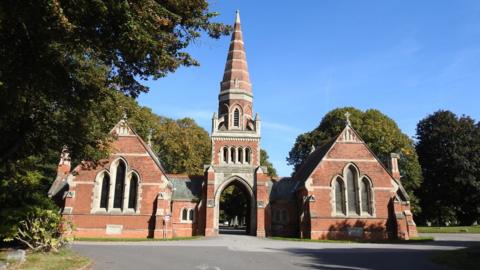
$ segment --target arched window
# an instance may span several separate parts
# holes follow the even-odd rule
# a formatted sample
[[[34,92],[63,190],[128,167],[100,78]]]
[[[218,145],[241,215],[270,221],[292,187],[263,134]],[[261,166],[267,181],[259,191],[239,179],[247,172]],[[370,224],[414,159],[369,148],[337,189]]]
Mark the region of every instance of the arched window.
[[[128,203],[128,208],[132,209],[136,209],[137,200],[138,186],[138,178],[136,174],[134,173],[133,173],[130,180],[129,198]]]
[[[361,202],[362,212],[367,212],[368,214],[372,214],[371,199],[371,188],[368,179],[364,178],[363,177],[361,184]]]
[[[234,150],[237,150],[233,147],[230,148],[231,160],[230,159],[231,163],[236,163],[236,151]]]
[[[343,181],[339,176],[335,181],[334,192],[335,190],[335,209],[337,214],[341,214],[345,215],[346,213],[345,208],[345,194]]]
[[[188,210],[184,208],[183,210],[182,208],[182,214],[181,218],[183,222],[184,221],[188,220]]]
[[[223,159],[224,163],[228,163],[228,149],[229,148],[225,147],[223,149]]]
[[[110,183],[110,176],[106,173],[104,173],[102,180],[101,186],[100,203],[100,208],[108,209],[108,202]]]
[[[351,166],[350,166],[346,172],[347,186],[348,209],[348,214],[359,214],[358,198],[357,194],[358,194],[357,190],[358,190],[357,182],[358,182],[356,169]]]
[[[242,148],[238,148],[237,150],[238,154],[237,160],[239,163],[243,163],[243,150]]]
[[[245,151],[245,162],[249,164],[250,164],[251,160],[251,152],[250,148],[246,148]]]
[[[113,207],[116,208],[122,208],[122,206],[124,195],[125,178],[126,172],[126,167],[125,163],[121,160],[120,159],[116,170],[115,186],[114,193],[114,198]]]
[[[233,122],[235,127],[239,127],[240,125],[240,112],[238,108],[237,107],[234,111],[234,120]]]
[[[189,211],[189,216],[188,217],[190,221],[193,221],[194,217],[194,211],[195,210],[191,209]]]

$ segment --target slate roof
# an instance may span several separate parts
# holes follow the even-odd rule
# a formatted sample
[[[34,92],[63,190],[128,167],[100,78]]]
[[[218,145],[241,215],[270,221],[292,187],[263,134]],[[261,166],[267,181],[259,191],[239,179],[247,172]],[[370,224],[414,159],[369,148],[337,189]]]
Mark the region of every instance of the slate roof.
[[[320,147],[316,148],[307,158],[300,166],[298,170],[296,172],[293,178],[300,181],[305,181],[328,152],[337,139],[337,137],[335,137],[335,138],[329,141]]]
[[[68,184],[67,180],[67,176],[64,175],[62,176],[57,175],[56,179],[55,179],[47,193],[49,197],[54,197],[58,195],[60,191],[65,190]]]
[[[294,178],[287,177],[283,177],[285,178],[282,178],[277,181],[272,181],[270,187],[271,185],[270,197],[270,201],[277,201],[281,200],[288,201],[295,201],[297,188],[300,183],[300,182],[293,179]]]
[[[171,175],[171,173],[168,177],[172,184],[174,188],[172,196],[172,200],[200,200],[202,197],[202,185],[204,177],[202,176],[177,175]]]

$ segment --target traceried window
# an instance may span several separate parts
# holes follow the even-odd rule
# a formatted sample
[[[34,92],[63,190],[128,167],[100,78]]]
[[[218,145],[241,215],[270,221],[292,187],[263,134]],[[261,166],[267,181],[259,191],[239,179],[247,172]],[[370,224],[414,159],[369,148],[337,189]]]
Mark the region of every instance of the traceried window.
[[[340,214],[345,215],[346,213],[345,208],[345,193],[343,181],[339,176],[335,181],[334,192],[335,190],[335,205],[336,215]]]
[[[109,192],[110,186],[110,176],[106,173],[105,172],[102,178],[101,187],[100,204],[100,208],[102,208],[107,209],[108,207]]]
[[[130,180],[129,194],[128,207],[128,208],[132,209],[136,209],[137,200],[138,186],[138,179],[137,175],[133,173]]]
[[[347,189],[348,209],[348,214],[359,214],[358,193],[358,186],[357,181],[358,183],[357,173],[355,169],[351,165],[346,172],[347,185]]]
[[[371,215],[373,211],[372,212],[371,199],[371,188],[370,183],[367,178],[363,178],[361,182],[361,204],[362,212],[367,213]]]
[[[121,160],[119,160],[118,165],[116,171],[115,185],[114,194],[113,208],[122,208],[123,206],[124,190],[125,183],[126,167],[125,163]]]
[[[233,122],[235,127],[239,127],[240,125],[240,112],[238,108],[237,107],[234,111],[234,120]]]

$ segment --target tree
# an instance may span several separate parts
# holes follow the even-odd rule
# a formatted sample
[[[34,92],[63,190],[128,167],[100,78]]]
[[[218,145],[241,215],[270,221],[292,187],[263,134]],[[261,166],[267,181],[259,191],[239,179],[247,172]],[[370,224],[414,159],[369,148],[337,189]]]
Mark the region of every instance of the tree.
[[[273,165],[269,160],[269,157],[267,152],[263,149],[261,149],[260,156],[260,165],[262,166],[266,166],[268,171],[267,175],[268,174],[271,177],[277,177],[277,172]]]
[[[402,177],[402,184],[410,195],[414,213],[420,212],[414,192],[422,182],[421,170],[420,166],[413,142],[407,135],[403,134],[394,121],[390,118],[377,110],[369,109],[364,112],[352,107],[344,107],[335,109],[326,114],[320,123],[318,127],[311,131],[298,136],[294,145],[289,154],[287,160],[290,165],[294,165],[294,170],[298,169],[298,167],[310,153],[312,146],[318,147],[338,136],[345,126],[345,114],[348,110],[350,114],[350,120],[353,127],[359,134],[370,148],[385,166],[388,166],[390,154],[394,152],[401,154],[399,165]]]
[[[417,193],[423,210],[422,215],[422,221],[429,221],[439,225],[458,223],[462,225],[470,225],[474,222],[480,220],[480,123],[475,124],[474,120],[467,116],[458,117],[450,111],[438,111],[420,121],[417,126],[417,142],[416,147],[422,169],[424,181]]]
[[[66,1],[62,0],[22,1],[7,0],[0,2],[0,126],[2,137],[0,144],[0,159],[2,163],[10,162],[52,149],[58,149],[66,143],[80,159],[93,159],[92,152],[105,137],[106,131],[95,127],[96,123],[86,116],[101,102],[105,100],[113,89],[135,97],[140,93],[148,91],[147,87],[141,84],[141,80],[161,78],[180,67],[198,64],[184,49],[204,31],[214,38],[227,34],[230,28],[222,24],[210,22],[216,13],[210,12],[206,1],[171,0],[167,1],[142,0],[134,1]]]
[[[149,79],[158,79],[174,71],[180,66],[199,65],[184,49],[196,38],[205,32],[213,39],[228,33],[231,27],[210,21],[217,13],[210,12],[206,1],[171,0],[163,1],[146,0],[130,1],[67,1],[63,0],[19,1],[6,0],[0,2],[0,131],[0,221],[0,239],[11,233],[19,221],[40,209],[55,209],[53,205],[46,197],[46,192],[55,175],[55,166],[58,161],[58,153],[64,143],[70,147],[74,164],[82,160],[98,160],[107,156],[109,139],[108,132],[124,110],[119,103],[125,103],[133,108],[132,119],[138,132],[145,136],[150,128],[155,128],[154,117],[147,109],[134,107],[132,100],[123,99],[120,93],[135,97],[149,89],[140,82]],[[136,122],[136,114],[153,118]]]

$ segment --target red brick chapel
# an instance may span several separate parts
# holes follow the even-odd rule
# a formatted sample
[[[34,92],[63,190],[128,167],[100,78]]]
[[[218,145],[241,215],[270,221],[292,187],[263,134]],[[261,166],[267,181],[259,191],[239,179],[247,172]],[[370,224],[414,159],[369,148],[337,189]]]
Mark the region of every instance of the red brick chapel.
[[[267,168],[260,165],[261,119],[253,110],[253,98],[239,16],[237,12],[223,78],[220,87],[218,113],[213,114],[211,135],[212,147],[211,163],[204,166],[205,175],[195,176],[169,174],[162,166],[161,159],[141,137],[130,126],[125,116],[110,130],[115,138],[111,156],[94,169],[85,165],[88,161],[71,168],[68,150],[63,150],[58,168],[58,175],[49,191],[50,196],[61,202],[63,217],[75,225],[74,235],[80,237],[110,237],[167,238],[199,235],[212,236],[219,234],[220,196],[225,189],[233,185],[241,190],[248,199],[246,226],[246,233],[257,237],[284,236],[318,239],[374,238],[378,239],[395,238],[407,239],[416,235],[416,227],[411,214],[408,195],[402,187],[396,154],[392,154],[389,168],[385,168],[352,127],[346,114],[345,128],[335,139],[325,145],[314,148],[306,160],[291,177],[272,179],[267,175]]]

